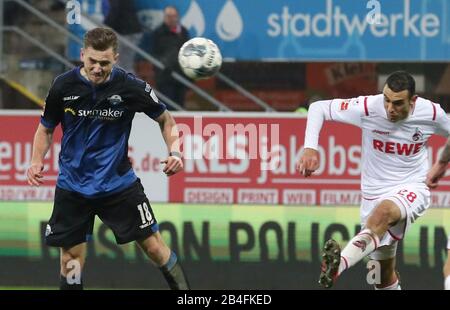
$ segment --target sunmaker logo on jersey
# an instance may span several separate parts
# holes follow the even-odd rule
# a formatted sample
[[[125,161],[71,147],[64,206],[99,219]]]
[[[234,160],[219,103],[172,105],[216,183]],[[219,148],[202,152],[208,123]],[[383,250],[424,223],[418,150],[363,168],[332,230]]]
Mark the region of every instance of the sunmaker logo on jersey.
[[[65,107],[64,112],[73,115],[71,116],[85,117],[97,119],[107,120],[112,121],[118,119],[122,117],[124,113],[124,111],[120,110],[115,110],[111,108],[105,109],[83,110],[77,110],[77,111],[73,108],[66,108]]]
[[[115,110],[111,108],[107,108],[109,109],[104,109],[84,110],[78,110],[77,116],[82,117],[86,117],[99,119],[108,120],[115,120],[121,118],[123,115],[124,111],[116,110]]]
[[[120,95],[112,95],[106,99],[112,107],[101,109],[94,109],[90,110],[80,109],[76,109],[73,107],[68,107],[64,109],[64,112],[70,114],[74,116],[91,118],[92,119],[99,119],[103,120],[112,121],[116,120],[122,117],[124,113],[124,109],[117,106],[124,101]],[[69,96],[67,100],[75,100],[79,98],[79,96]]]

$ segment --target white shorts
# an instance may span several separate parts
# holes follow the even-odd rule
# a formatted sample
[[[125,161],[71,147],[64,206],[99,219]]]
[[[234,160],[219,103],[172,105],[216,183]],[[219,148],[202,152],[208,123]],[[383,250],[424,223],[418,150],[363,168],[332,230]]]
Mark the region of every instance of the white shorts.
[[[410,226],[420,217],[423,215],[430,205],[430,192],[427,186],[423,183],[417,183],[402,185],[395,187],[386,194],[376,198],[368,199],[363,197],[360,216],[363,229],[368,218],[379,204],[384,200],[389,200],[395,203],[399,208],[401,212],[401,220],[395,225],[389,228],[385,235],[380,239],[380,243],[378,249],[371,253],[370,258],[376,260],[385,260],[396,256],[397,242],[403,239]]]

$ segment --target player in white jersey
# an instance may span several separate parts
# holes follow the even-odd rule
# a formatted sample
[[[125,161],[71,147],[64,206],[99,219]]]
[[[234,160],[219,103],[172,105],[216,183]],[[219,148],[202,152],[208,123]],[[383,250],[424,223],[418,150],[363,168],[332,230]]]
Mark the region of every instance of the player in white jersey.
[[[348,99],[338,99],[319,101],[312,104],[309,109],[303,154],[297,163],[297,168],[305,177],[309,177],[319,167],[318,144],[319,134],[324,120],[332,120],[355,125],[362,129],[362,164],[361,183],[363,200],[360,213],[362,225],[362,231],[350,240],[342,252],[336,241],[330,239],[325,244],[322,256],[322,270],[318,281],[323,287],[330,288],[340,274],[367,256],[381,264],[381,281],[375,287],[379,289],[400,289],[399,280],[395,268],[395,261],[397,242],[402,239],[410,226],[416,219],[424,214],[430,203],[430,192],[425,182],[428,169],[428,155],[426,147],[428,139],[434,134],[440,134],[446,136],[450,135],[450,122],[441,106],[415,95],[415,81],[409,73],[402,71],[392,73],[388,78],[382,94]]]
[[[439,181],[445,174],[447,170],[448,164],[450,160],[450,139],[448,139],[446,144],[441,154],[439,159],[433,166],[428,173],[426,182],[428,186],[432,189],[437,188]],[[449,234],[447,245],[447,259],[443,269],[444,279],[444,286],[445,290],[450,290],[450,236]]]

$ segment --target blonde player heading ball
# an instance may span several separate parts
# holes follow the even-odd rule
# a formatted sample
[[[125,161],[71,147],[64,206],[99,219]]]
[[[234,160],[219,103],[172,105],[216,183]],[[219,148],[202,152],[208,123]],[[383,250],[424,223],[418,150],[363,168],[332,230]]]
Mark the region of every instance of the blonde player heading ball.
[[[402,71],[392,73],[388,78],[381,95],[363,96],[346,100],[338,99],[319,101],[312,104],[309,109],[303,154],[297,163],[297,169],[306,177],[310,177],[319,166],[319,155],[317,151],[320,130],[325,119],[356,125],[362,129],[362,171],[361,176],[362,202],[360,212],[362,227],[361,232],[352,238],[342,250],[337,242],[331,239],[325,243],[322,255],[322,267],[318,283],[325,288],[332,287],[338,276],[368,255],[381,264],[381,282],[375,285],[377,289],[399,290],[400,286],[395,266],[397,244],[405,235],[412,224],[425,213],[430,203],[430,192],[426,182],[428,167],[428,153],[426,147],[428,139],[434,134],[448,136],[450,132],[450,121],[440,106],[415,94],[415,80],[409,73]]]

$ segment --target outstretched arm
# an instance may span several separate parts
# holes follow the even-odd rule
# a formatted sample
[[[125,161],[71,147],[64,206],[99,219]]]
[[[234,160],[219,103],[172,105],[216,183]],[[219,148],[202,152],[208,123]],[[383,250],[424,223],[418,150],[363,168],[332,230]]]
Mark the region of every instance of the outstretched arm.
[[[167,110],[161,114],[156,120],[159,123],[163,137],[167,146],[169,152],[169,156],[164,160],[160,162],[166,164],[163,171],[168,176],[175,174],[183,169],[183,162],[181,157],[179,141],[179,134],[176,123],[171,114]]]
[[[54,129],[47,128],[41,124],[39,124],[34,137],[32,156],[32,158],[30,166],[27,170],[27,180],[29,185],[35,186],[39,186],[43,183],[42,179],[43,177],[42,173],[44,166],[43,162],[44,158],[50,147],[52,142]]]
[[[449,161],[450,161],[450,138],[449,138],[444,148],[438,161],[434,164],[430,170],[427,175],[426,182],[427,186],[433,189],[437,187],[440,179],[445,175]]]
[[[325,119],[327,114],[327,108],[332,101],[318,101],[311,104],[308,112],[308,116],[306,129],[305,134],[304,149],[303,153],[301,157],[298,161],[296,165],[297,170],[305,177],[309,177],[319,166],[319,159],[317,150],[318,146],[319,135]]]
[[[321,129],[325,120],[332,120],[360,126],[362,116],[367,114],[367,98],[359,97],[360,98],[344,99],[338,99],[319,101],[312,103],[309,109],[304,143],[304,151],[301,157],[296,164],[296,168],[300,173],[306,177],[309,177],[319,166],[318,142]]]

